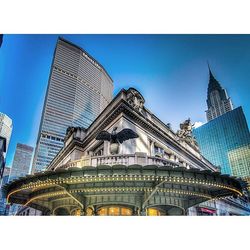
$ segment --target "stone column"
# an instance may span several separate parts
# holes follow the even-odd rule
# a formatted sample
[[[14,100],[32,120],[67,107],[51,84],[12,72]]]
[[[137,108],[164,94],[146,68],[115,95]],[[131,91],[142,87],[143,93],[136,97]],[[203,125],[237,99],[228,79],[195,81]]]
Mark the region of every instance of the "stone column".
[[[174,154],[171,154],[170,156],[170,160],[175,161],[175,157]]]
[[[154,141],[150,141],[150,155],[153,156],[154,156]]]
[[[109,155],[110,154],[109,149],[109,142],[108,141],[104,141],[104,150],[103,155]]]

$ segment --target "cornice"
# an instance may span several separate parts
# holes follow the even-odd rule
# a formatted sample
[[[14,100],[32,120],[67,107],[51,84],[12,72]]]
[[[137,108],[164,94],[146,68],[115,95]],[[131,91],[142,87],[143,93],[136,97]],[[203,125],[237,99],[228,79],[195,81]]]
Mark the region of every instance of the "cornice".
[[[50,169],[57,165],[62,160],[61,156],[66,154],[70,152],[74,146],[78,146],[84,149],[95,137],[98,132],[104,130],[111,122],[115,120],[116,117],[122,113],[124,113],[127,117],[132,118],[133,121],[151,133],[155,134],[174,148],[178,152],[179,152],[201,167],[201,168],[214,170],[207,165],[186,149],[180,144],[168,135],[166,131],[159,127],[152,121],[146,117],[141,113],[132,108],[122,97],[119,102],[112,104],[116,104],[112,108],[107,111],[102,113],[95,122],[93,122],[91,126],[88,130],[84,141],[80,141],[75,139],[72,140],[67,147],[62,149],[57,157],[53,161],[48,169]],[[98,124],[94,124],[98,122],[96,121],[100,122]]]

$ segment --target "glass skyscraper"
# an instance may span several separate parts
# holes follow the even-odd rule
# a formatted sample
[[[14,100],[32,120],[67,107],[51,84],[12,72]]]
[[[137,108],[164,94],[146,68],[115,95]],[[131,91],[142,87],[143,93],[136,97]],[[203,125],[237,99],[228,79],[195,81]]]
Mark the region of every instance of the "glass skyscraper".
[[[76,127],[82,127],[87,128],[109,103],[112,99],[113,86],[113,82],[111,78],[102,66],[96,60],[80,47],[62,38],[59,38],[55,49],[47,91],[44,104],[33,164],[32,172],[43,171],[63,146],[65,136],[67,128],[71,126]]]
[[[208,101],[207,99],[208,108],[211,112],[207,116],[208,122],[205,124],[193,130],[194,135],[200,148],[202,154],[213,164],[220,167],[222,173],[243,177],[250,175],[250,134],[245,116],[241,107],[233,109],[230,98],[227,97],[226,91],[222,88],[218,82],[213,76],[210,70],[210,77],[208,91]]]
[[[247,151],[250,150],[250,137],[246,119],[243,112],[242,107],[237,108],[228,112],[193,130],[194,135],[197,141],[200,148],[202,155],[215,165],[221,168],[222,173],[233,175],[238,174],[236,175],[241,176],[240,172],[235,170],[235,164],[230,164],[230,155],[233,160],[236,152],[241,148],[245,148],[244,152],[247,154]],[[248,157],[248,169],[250,160]],[[242,169],[244,172],[247,171]]]
[[[247,144],[242,146],[235,149],[229,151],[228,154],[230,165],[232,169],[232,174],[235,176],[246,177],[250,177],[250,143]]]

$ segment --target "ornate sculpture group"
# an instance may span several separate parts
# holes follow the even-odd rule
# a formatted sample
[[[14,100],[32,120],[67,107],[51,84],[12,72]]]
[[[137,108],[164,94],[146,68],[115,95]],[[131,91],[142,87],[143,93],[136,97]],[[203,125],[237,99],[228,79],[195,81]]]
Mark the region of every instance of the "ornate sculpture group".
[[[192,134],[192,129],[194,125],[193,123],[192,125],[190,118],[184,121],[184,122],[180,124],[180,130],[177,131],[177,136],[181,139],[192,145],[196,147],[198,147],[198,145],[193,135]]]
[[[96,136],[96,140],[109,141],[110,143],[110,154],[118,154],[119,152],[120,144],[127,140],[137,138],[139,137],[137,133],[130,129],[126,128],[117,133],[117,127],[114,127],[111,133],[107,131],[102,131]],[[192,129],[194,125],[191,122],[190,118],[180,124],[180,130],[178,130],[176,134],[178,139],[181,141],[184,141],[193,146],[198,147],[197,143],[195,139],[192,134]],[[134,88],[130,88],[127,92],[126,99],[129,105],[130,105],[136,110],[143,114],[145,113],[144,106],[145,101],[142,95]],[[86,129],[78,127],[68,127],[66,134],[66,140],[73,132],[75,137],[83,139],[85,137]],[[171,130],[171,125],[169,122],[166,126]]]
[[[132,107],[140,112],[143,112],[143,108],[145,101],[141,94],[136,90],[134,88],[130,88],[127,93],[127,101]]]

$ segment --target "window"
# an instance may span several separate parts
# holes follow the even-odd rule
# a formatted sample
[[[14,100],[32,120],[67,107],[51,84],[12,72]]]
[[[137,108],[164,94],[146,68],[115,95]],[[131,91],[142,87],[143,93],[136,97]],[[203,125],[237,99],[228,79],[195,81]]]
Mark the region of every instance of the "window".
[[[132,209],[126,207],[116,206],[106,206],[108,207],[103,207],[98,210],[97,213],[100,216],[131,216],[132,214]]]
[[[154,153],[156,157],[163,157],[164,153],[164,149],[156,145],[154,147]]]
[[[163,211],[156,208],[148,208],[147,211],[147,216],[161,216],[166,214],[163,212]]]

